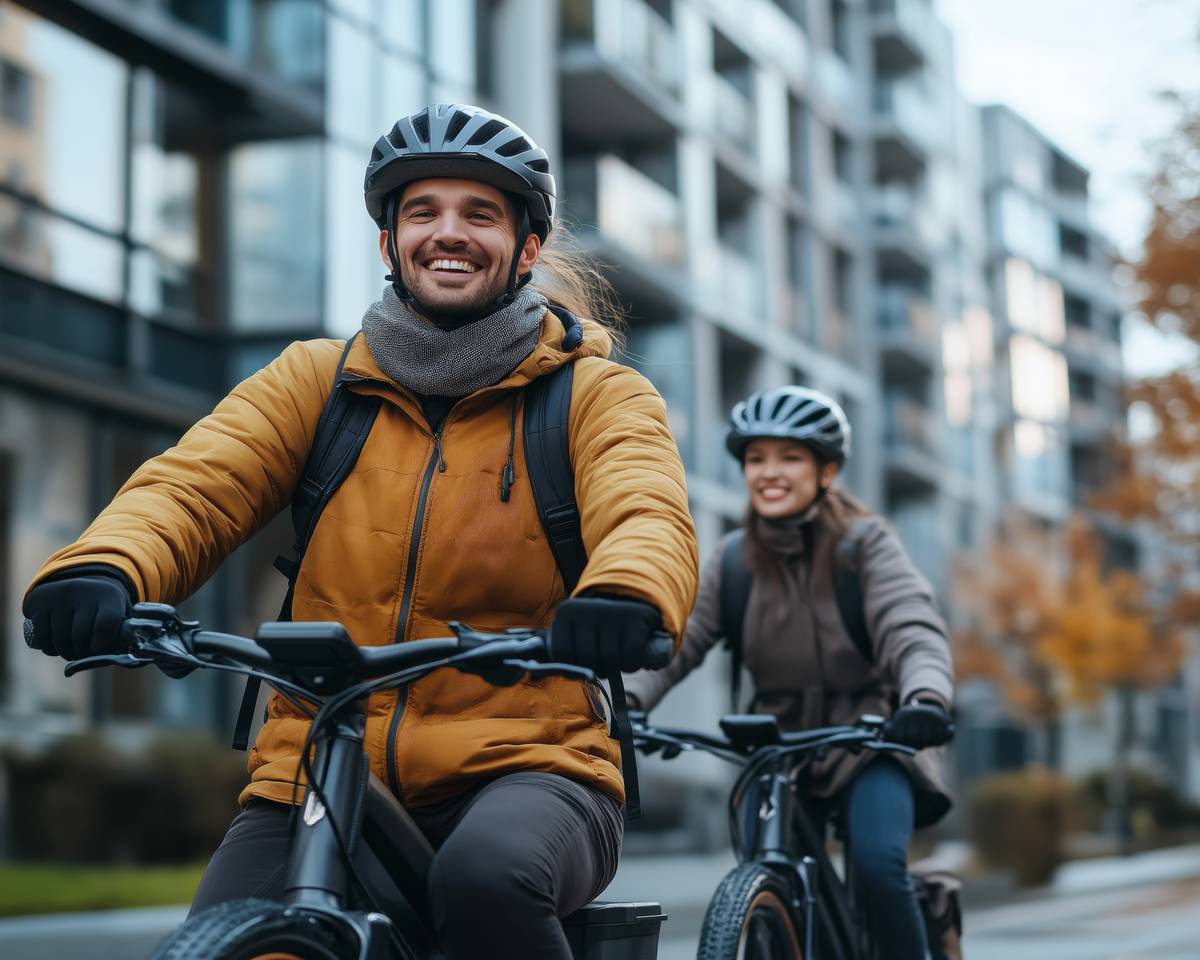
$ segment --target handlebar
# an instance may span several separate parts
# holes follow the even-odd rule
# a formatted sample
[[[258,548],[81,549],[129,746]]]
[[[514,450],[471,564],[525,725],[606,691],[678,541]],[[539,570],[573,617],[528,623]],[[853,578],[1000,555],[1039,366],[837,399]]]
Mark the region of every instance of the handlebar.
[[[374,647],[356,646],[340,624],[308,622],[264,623],[254,639],[200,628],[198,622],[181,620],[173,607],[165,604],[137,603],[121,630],[126,652],[87,657],[67,664],[66,675],[101,666],[141,667],[154,663],[165,665],[210,666],[227,660],[251,670],[296,679],[315,692],[324,693],[347,683],[375,679],[424,666],[452,665],[461,669],[501,666],[521,672],[557,673],[594,681],[596,675],[584,666],[555,662],[550,630],[518,628],[495,634],[477,631],[457,622],[450,622],[454,637],[424,639]],[[647,651],[647,668],[657,669],[668,665],[675,649],[669,633],[656,632]],[[35,647],[32,621],[24,620],[24,635],[27,645]]]
[[[790,733],[781,732],[770,722],[772,739],[736,737],[724,737],[693,730],[650,726],[643,719],[633,723],[635,744],[645,753],[661,753],[665,759],[672,759],[684,752],[699,750],[743,767],[765,752],[776,754],[818,753],[834,747],[880,750],[912,755],[918,751],[906,745],[882,740],[884,719],[873,715],[862,717],[857,724],[826,727]],[[725,717],[722,725],[731,720],[746,719],[737,717]]]

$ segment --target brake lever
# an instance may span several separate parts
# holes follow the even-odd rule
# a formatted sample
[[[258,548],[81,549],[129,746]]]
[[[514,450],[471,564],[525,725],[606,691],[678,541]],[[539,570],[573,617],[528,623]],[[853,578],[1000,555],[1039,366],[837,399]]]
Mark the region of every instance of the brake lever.
[[[568,663],[532,661],[513,659],[502,660],[503,665],[523,670],[531,675],[556,675],[591,682],[598,682],[595,672],[588,668]]]
[[[890,751],[903,754],[909,756],[914,756],[919,751],[907,745],[887,741],[877,740],[872,740],[861,743],[863,748],[879,751]]]
[[[156,661],[149,658],[141,657],[128,653],[122,654],[105,654],[84,658],[69,662],[64,669],[64,676],[69,677],[84,671],[107,666],[116,666],[132,669],[141,668],[152,664]]]

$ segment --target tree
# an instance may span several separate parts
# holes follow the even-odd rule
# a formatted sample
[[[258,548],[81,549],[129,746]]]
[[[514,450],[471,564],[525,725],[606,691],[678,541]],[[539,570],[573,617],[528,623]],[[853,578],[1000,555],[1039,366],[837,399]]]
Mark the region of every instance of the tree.
[[[1194,357],[1172,372],[1133,383],[1128,400],[1140,421],[1140,437],[1116,449],[1116,481],[1096,497],[1092,505],[1127,520],[1149,521],[1174,544],[1186,545],[1191,553],[1200,547],[1200,363]],[[1155,146],[1156,170],[1148,185],[1154,209],[1140,258],[1132,265],[1138,309],[1143,318],[1162,331],[1200,345],[1200,97],[1188,99],[1176,94],[1164,94],[1178,109],[1178,121],[1171,135]]]
[[[1184,658],[1182,631],[1197,613],[1193,602],[1177,603],[1160,612],[1148,600],[1146,582],[1129,571],[1105,569],[1103,541],[1081,518],[1074,518],[1061,532],[1044,532],[1011,520],[985,555],[961,566],[959,596],[968,599],[966,627],[955,635],[959,678],[982,678],[997,682],[1016,713],[1044,728],[1047,764],[1058,764],[1058,721],[1065,706],[1094,704],[1111,692],[1117,693],[1123,709],[1118,735],[1116,767],[1123,785],[1125,762],[1132,739],[1132,693],[1165,684],[1175,676]]]

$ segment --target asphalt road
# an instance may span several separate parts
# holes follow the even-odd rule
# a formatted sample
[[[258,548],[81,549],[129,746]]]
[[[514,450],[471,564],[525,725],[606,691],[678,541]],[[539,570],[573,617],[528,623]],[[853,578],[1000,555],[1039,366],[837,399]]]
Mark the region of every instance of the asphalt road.
[[[1200,877],[1188,877],[1095,892],[1059,893],[1017,904],[967,913],[964,954],[970,960],[1196,960],[1200,957]],[[183,918],[182,907],[0,921],[0,956],[7,960],[133,960],[146,955],[154,943]],[[696,894],[695,908],[675,909],[660,945],[659,960],[691,960],[695,957],[696,941],[703,910],[698,888],[711,889],[711,872],[724,865],[696,858],[685,871],[677,860],[670,888],[656,882],[653,889],[672,891],[678,903],[682,893]],[[640,888],[647,879],[666,880],[637,869],[621,886]],[[636,899],[641,891],[613,889],[611,893],[633,894]],[[649,873],[667,872],[665,864]]]

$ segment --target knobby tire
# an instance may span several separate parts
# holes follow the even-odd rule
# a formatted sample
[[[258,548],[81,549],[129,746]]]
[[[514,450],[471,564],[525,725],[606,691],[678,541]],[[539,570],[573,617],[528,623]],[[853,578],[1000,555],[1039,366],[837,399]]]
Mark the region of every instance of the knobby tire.
[[[706,912],[696,960],[804,960],[800,934],[790,904],[791,894],[786,883],[767,866],[751,862],[736,867],[721,882]]]

